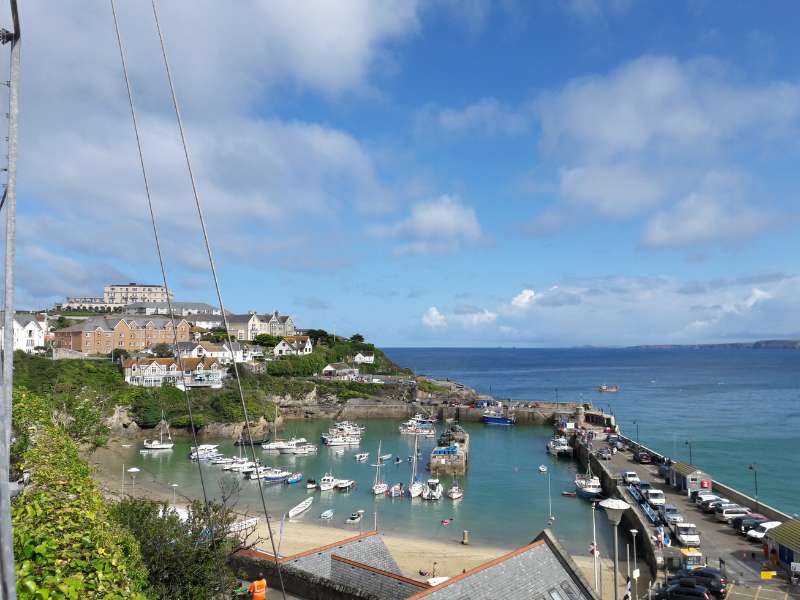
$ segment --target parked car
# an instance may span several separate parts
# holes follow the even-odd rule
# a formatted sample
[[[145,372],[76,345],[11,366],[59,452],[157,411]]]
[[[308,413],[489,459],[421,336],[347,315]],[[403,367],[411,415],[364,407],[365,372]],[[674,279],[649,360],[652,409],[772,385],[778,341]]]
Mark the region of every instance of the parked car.
[[[668,583],[668,585],[657,592],[655,596],[655,600],[711,600],[711,597],[706,587],[697,584],[693,578],[683,578],[673,583]]]
[[[734,518],[731,522],[732,527],[739,533],[745,534],[750,530],[765,522],[769,521],[769,518],[761,514],[755,513],[750,513],[750,514]]]
[[[652,464],[652,458],[650,454],[646,451],[638,450],[633,454],[633,460],[641,464]]]
[[[610,449],[606,448],[601,448],[601,449],[597,451],[597,455],[598,459],[603,460],[609,460],[613,457],[612,456]]]
[[[749,508],[740,506],[729,506],[721,505],[716,508],[715,514],[718,521],[726,523],[729,523],[733,518],[746,515],[752,511]]]
[[[700,506],[702,511],[708,513],[713,513],[718,505],[725,504],[734,504],[727,499],[718,497],[717,498],[706,500],[702,502]]]
[[[659,509],[659,514],[663,522],[668,526],[672,523],[682,522],[684,518],[679,512],[676,506],[671,504],[663,504]]]
[[[765,522],[750,530],[746,534],[748,538],[754,541],[761,541],[769,530],[781,525],[781,522],[775,521],[769,521]]]
[[[680,570],[672,577],[668,578],[668,583],[675,583],[685,578],[690,578],[694,579],[696,583],[706,588],[710,594],[717,598],[722,599],[727,595],[727,579],[720,570],[709,567],[702,567],[694,570],[684,569]]]
[[[634,471],[626,471],[621,474],[622,479],[624,483],[630,485],[635,484],[639,484],[640,480],[638,474]]]
[[[693,492],[690,496],[690,500],[696,504],[699,505],[707,499],[712,498],[718,498],[718,495],[710,491],[700,490],[702,491]]]
[[[650,505],[655,508],[662,506],[666,503],[666,498],[663,491],[658,489],[650,488],[644,492],[644,496]]]

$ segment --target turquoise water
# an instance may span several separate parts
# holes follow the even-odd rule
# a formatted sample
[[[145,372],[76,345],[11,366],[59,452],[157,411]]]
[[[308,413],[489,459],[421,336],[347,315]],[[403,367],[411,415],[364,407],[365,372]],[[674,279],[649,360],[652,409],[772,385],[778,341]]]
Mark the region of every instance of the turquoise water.
[[[572,552],[586,554],[591,537],[591,511],[587,502],[577,498],[561,497],[560,491],[574,489],[575,464],[565,459],[553,460],[543,449],[552,430],[544,427],[524,426],[508,428],[471,424],[465,425],[471,435],[470,465],[467,476],[459,479],[466,496],[455,502],[445,498],[437,502],[403,498],[374,497],[371,491],[375,470],[372,466],[380,440],[383,453],[399,454],[405,461],[400,465],[389,464],[385,469],[386,481],[408,483],[412,466],[405,459],[413,453],[413,438],[398,433],[396,420],[375,419],[359,421],[367,427],[360,448],[346,449],[340,457],[331,449],[321,446],[319,454],[304,457],[272,454],[256,449],[265,464],[285,467],[318,480],[328,470],[337,477],[355,479],[359,486],[352,492],[313,492],[315,499],[312,509],[300,518],[320,524],[319,513],[331,507],[335,512],[334,525],[342,527],[345,518],[355,510],[364,509],[366,513],[362,526],[370,528],[377,510],[380,529],[396,534],[440,540],[460,540],[462,530],[469,530],[472,543],[511,548],[529,543],[548,523],[548,477],[537,472],[540,464],[550,465],[553,512],[557,534]],[[121,472],[122,464],[139,467],[138,482],[157,486],[169,494],[169,483],[179,483],[178,494],[196,497],[201,495],[197,465],[188,459],[189,443],[183,440],[170,452],[141,454],[136,447],[114,449],[116,457],[111,467]],[[309,495],[303,484],[264,486],[269,513],[283,513]],[[298,422],[287,427],[285,434],[301,436],[317,443],[320,434],[330,426],[331,422]],[[257,482],[241,479],[241,506],[248,506],[253,513],[261,512]],[[219,492],[218,480],[225,473],[217,466],[203,464],[209,491]],[[604,514],[597,512],[598,537],[607,547],[608,531]],[[425,463],[435,440],[419,440]],[[220,448],[226,455],[239,454],[231,442],[223,442]],[[355,462],[354,455],[360,451],[370,451],[369,463]],[[455,520],[449,527],[441,527],[440,521],[451,518]],[[420,478],[427,477],[423,463]],[[450,479],[441,478],[446,488]]]
[[[678,459],[688,462],[690,441],[693,461],[717,479],[752,495],[755,491],[754,471],[747,467],[756,463],[759,498],[791,514],[800,513],[800,480],[797,466],[800,459],[800,351],[770,349],[412,349],[387,349],[387,354],[399,364],[431,376],[455,380],[502,398],[589,401],[614,413],[625,434],[635,438],[638,432],[641,442]],[[599,394],[595,388],[602,383],[622,386],[618,394]]]

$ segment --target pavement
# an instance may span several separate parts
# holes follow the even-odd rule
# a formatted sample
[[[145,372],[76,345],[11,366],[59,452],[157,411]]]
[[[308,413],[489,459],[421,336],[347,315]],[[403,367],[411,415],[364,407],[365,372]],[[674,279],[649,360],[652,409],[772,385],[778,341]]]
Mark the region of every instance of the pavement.
[[[701,545],[700,550],[710,566],[718,567],[720,558],[724,561],[727,575],[733,583],[730,587],[728,600],[786,600],[790,598],[800,598],[800,589],[791,589],[786,579],[780,578],[769,580],[761,580],[760,573],[764,564],[761,544],[750,542],[746,536],[740,535],[729,525],[718,522],[714,516],[703,512],[695,505],[689,502],[686,495],[677,491],[659,477],[657,465],[642,465],[634,462],[630,452],[620,451],[609,461],[603,461],[608,469],[615,474],[630,470],[636,471],[640,479],[648,480],[653,488],[660,489],[665,493],[667,503],[675,505],[686,521],[695,524],[701,536]],[[596,448],[604,445],[595,443]],[[652,528],[649,534],[654,535]],[[632,500],[626,497],[626,501]]]

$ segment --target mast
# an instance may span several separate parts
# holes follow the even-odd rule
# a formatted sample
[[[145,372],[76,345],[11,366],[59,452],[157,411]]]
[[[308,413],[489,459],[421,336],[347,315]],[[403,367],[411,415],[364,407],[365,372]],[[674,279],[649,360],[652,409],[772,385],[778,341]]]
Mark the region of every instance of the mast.
[[[380,441],[379,440],[378,456],[376,462],[376,473],[375,478],[374,485],[377,485],[379,482],[379,477],[381,462],[381,446],[382,442]]]
[[[411,480],[409,484],[409,488],[416,480],[417,453],[417,449],[419,436],[415,434],[415,441],[414,452],[412,462],[412,473]]]

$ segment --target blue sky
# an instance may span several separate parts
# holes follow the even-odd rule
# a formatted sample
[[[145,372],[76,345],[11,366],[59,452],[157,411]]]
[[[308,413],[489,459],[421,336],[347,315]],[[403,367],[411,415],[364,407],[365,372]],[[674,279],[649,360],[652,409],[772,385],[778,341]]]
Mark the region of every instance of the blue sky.
[[[797,219],[800,89],[794,25],[800,10],[795,3],[659,2],[629,0],[353,2],[242,2],[225,9],[212,2],[162,3],[162,19],[228,309],[290,312],[301,325],[364,335],[382,345],[502,346],[712,342],[800,335]],[[70,295],[97,293],[112,281],[160,281],[108,6],[32,1],[23,7],[25,38],[20,171],[19,304],[39,308]],[[119,9],[171,284],[178,298],[216,303],[175,130],[148,3],[128,3]],[[77,29],[84,33],[65,45],[56,32]]]

